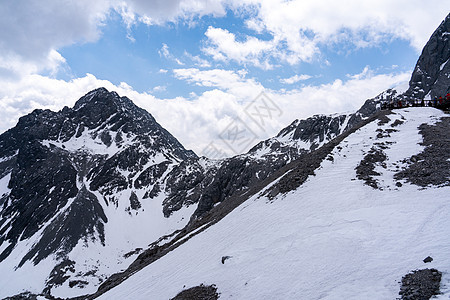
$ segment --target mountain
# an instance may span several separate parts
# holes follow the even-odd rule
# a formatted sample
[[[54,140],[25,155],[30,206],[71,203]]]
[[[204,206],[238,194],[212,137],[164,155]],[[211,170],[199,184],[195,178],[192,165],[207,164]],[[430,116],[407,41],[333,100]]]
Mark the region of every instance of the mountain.
[[[100,283],[109,275],[120,270],[122,262],[128,260],[123,256],[129,251],[144,247],[163,235],[183,227],[189,219],[192,208],[187,208],[172,218],[165,218],[160,211],[164,196],[164,178],[176,166],[182,162],[197,157],[192,151],[188,151],[147,112],[137,107],[127,98],[101,88],[89,93],[76,102],[74,107],[55,112],[47,110],[36,110],[20,119],[16,126],[0,136],[0,172],[1,176],[0,221],[0,270],[18,278],[16,284],[23,284],[23,278],[31,277],[30,287],[44,287],[48,294],[58,281],[51,277],[62,268],[71,268],[76,277],[66,283],[74,286],[87,287],[89,281]],[[99,262],[103,256],[110,257],[115,264]],[[37,275],[35,266],[44,269]],[[8,284],[12,289],[16,288],[14,284]]]
[[[448,237],[450,207],[447,202],[450,189],[450,162],[448,132],[450,128],[450,118],[441,111],[433,108],[412,108],[380,113],[353,132],[333,143],[327,144],[298,161],[298,165],[266,185],[219,221],[199,228],[173,249],[140,271],[127,274],[123,282],[101,295],[97,299],[174,299],[178,293],[192,288],[215,287],[220,299],[399,299],[400,283],[403,276],[412,270],[432,268],[443,274],[440,299],[448,298],[450,291],[447,286],[449,278],[450,264]],[[302,177],[309,164],[313,165],[313,174]],[[433,257],[433,262],[425,264],[422,260],[429,256]],[[323,154],[319,153],[321,149],[328,149]]]
[[[257,144],[247,153],[220,160],[199,157],[187,150],[147,112],[137,107],[127,98],[101,88],[84,95],[74,106],[57,112],[37,110],[21,118],[16,126],[0,136],[0,271],[11,276],[0,277],[0,298],[27,291],[35,294],[21,294],[18,298],[48,297],[113,298],[169,299],[185,288],[195,287],[185,293],[202,292],[237,298],[277,298],[281,295],[293,298],[366,298],[373,295],[391,299],[401,277],[419,261],[418,256],[437,256],[434,266],[447,273],[448,267],[445,253],[445,231],[436,230],[438,224],[447,224],[445,200],[449,184],[448,117],[434,108],[415,108],[392,112],[379,110],[383,101],[429,97],[448,89],[448,29],[450,20],[448,16],[432,36],[419,59],[408,88],[390,89],[369,100],[355,113],[313,116],[304,120],[296,120],[273,137]],[[361,292],[356,292],[351,282],[357,282]],[[371,264],[364,265],[366,257]],[[309,273],[318,274],[312,279]]]
[[[267,269],[289,270],[291,261],[277,254],[295,241],[295,237],[275,241],[286,232],[290,232],[302,218],[303,207],[315,208],[307,211],[314,216],[331,201],[337,198],[336,203],[331,203],[328,216],[332,219],[332,212],[345,209],[347,203],[357,203],[371,193],[370,200],[386,199],[387,203],[401,199],[444,199],[450,176],[449,171],[448,139],[444,138],[448,130],[448,120],[437,110],[419,109],[418,114],[397,114],[392,117],[377,112],[383,102],[402,99],[412,100],[410,92],[418,82],[416,69],[408,86],[389,89],[368,100],[356,114],[325,116],[314,116],[305,120],[296,120],[275,137],[259,143],[247,153],[216,163],[205,184],[197,184],[199,204],[193,220],[169,242],[152,246],[140,255],[130,268],[107,281],[92,298],[106,293],[106,297],[139,293],[147,297],[158,295],[164,298],[172,297],[185,287],[200,291],[204,290],[203,285],[218,284],[213,288],[235,298],[250,282],[238,282],[241,277],[235,275],[250,269],[261,268],[256,272],[247,272],[257,281]],[[431,97],[430,91],[445,92],[437,86],[449,76],[444,65],[449,55],[448,47],[442,51],[431,50],[434,37],[440,37],[440,42],[447,43],[449,17],[447,16],[428,43],[418,61],[427,63],[426,69],[439,71],[432,76],[440,80],[423,82],[424,96]],[[262,298],[277,298],[285,292],[293,278],[301,278],[309,269],[299,266],[300,271],[270,289],[282,272],[266,276],[264,284],[257,284],[242,298],[261,298],[258,291],[272,290],[276,292]],[[421,261],[410,259],[397,270],[395,277],[385,275],[392,271],[384,261],[373,259],[380,272],[372,276],[367,270],[361,282],[370,283],[371,278],[393,278],[397,280]],[[317,280],[311,291],[322,291],[323,299],[327,294],[327,284],[335,278],[337,273],[327,273],[327,264],[319,261],[328,257],[319,255],[310,269],[321,267],[323,276],[328,276],[329,280]],[[176,277],[185,283],[177,287],[178,282],[162,277],[161,281],[149,283],[143,277],[152,278],[157,273],[174,274],[173,266],[183,265],[189,277],[182,275]],[[232,253],[228,249],[240,244],[246,249],[231,272],[221,269],[220,256],[223,264]],[[341,159],[360,153],[360,161],[350,163],[346,169],[337,169],[334,164],[336,157],[333,153],[343,149],[351,153],[342,154]],[[324,165],[329,163],[328,171],[336,169],[335,175],[322,175],[321,183],[309,190],[307,198],[302,192],[303,185],[317,177]],[[378,232],[380,241],[388,231],[384,225],[386,211],[379,207],[372,212],[383,222],[375,223],[365,219],[360,222],[383,229]],[[377,291],[353,291],[329,298],[365,298],[377,295]],[[443,253],[441,246],[445,238],[436,224],[429,228],[441,234],[430,233],[437,239],[430,239],[436,252]],[[292,205],[275,214],[267,203],[277,203],[289,199]],[[425,225],[405,222],[405,234],[421,231]],[[380,297],[391,299],[398,293],[398,285],[390,283],[390,290]],[[399,216],[400,220],[411,219],[425,211],[421,205],[419,210],[408,212],[410,216]],[[405,248],[414,249],[408,253],[419,253],[416,242],[406,239]],[[309,247],[310,252],[301,252],[306,261],[321,247]],[[416,146],[425,137],[424,128],[428,129],[424,151]],[[325,216],[318,228],[333,228]],[[398,204],[398,211],[407,210],[410,204],[406,201]],[[305,230],[313,236],[317,233],[307,230],[309,224],[301,223],[299,231]],[[204,261],[177,259],[190,254]],[[216,277],[231,283],[221,286],[212,274],[223,274]],[[357,182],[361,192],[352,193],[352,182]],[[400,230],[389,242],[394,243],[403,236]],[[403,248],[399,247],[396,253],[398,261],[402,260]],[[340,248],[342,253],[352,253],[353,247]],[[239,263],[245,258],[256,258],[243,266]],[[318,207],[313,206],[317,197],[323,199]],[[360,278],[344,277],[343,281],[351,282]],[[403,185],[409,192],[396,194]],[[348,174],[355,174],[352,178],[345,180],[341,177]],[[430,204],[431,209],[441,210],[438,204]],[[305,298],[304,294],[294,294],[292,298]],[[336,230],[332,229],[326,238],[332,238]],[[410,124],[403,130],[397,127],[405,123]],[[205,245],[211,245],[207,252],[201,250]],[[388,167],[387,161],[391,161],[389,172],[382,170]],[[383,244],[377,244],[373,240],[368,242],[383,248]],[[257,212],[246,208],[258,206]],[[430,194],[419,194],[424,188]],[[292,215],[292,222],[286,221],[288,215]],[[375,247],[375,253],[386,253]],[[428,55],[433,55],[434,60],[427,60]],[[342,266],[334,264],[336,272]],[[205,267],[195,269],[196,263]],[[444,261],[439,265],[448,269]],[[396,221],[387,225],[397,226]],[[358,270],[346,270],[349,274]],[[416,153],[409,157],[413,148]],[[359,134],[364,129],[367,135]],[[303,241],[308,241],[306,232]],[[353,265],[350,257],[347,264]],[[419,110],[430,110],[423,114]],[[418,117],[422,123],[415,123]],[[106,291],[117,285],[111,292]],[[429,147],[435,144],[440,147]],[[425,212],[425,220],[429,220]]]
[[[4,296],[26,290],[59,296],[73,296],[94,292],[111,274],[124,270],[150,245],[164,245],[179,235],[182,227],[193,228],[219,203],[230,203],[230,210],[235,204],[229,199],[249,196],[248,192],[281,169],[305,154],[318,148],[375,112],[377,104],[370,99],[357,113],[340,116],[315,116],[306,120],[296,121],[273,138],[258,144],[246,154],[218,161],[198,157],[191,151],[186,150],[177,140],[159,125],[149,113],[137,107],[127,98],[101,88],[89,93],[76,102],[73,108],[65,108],[58,112],[36,110],[20,119],[16,126],[0,136],[1,211],[0,234],[0,270],[12,274],[11,278],[3,278],[6,287]]]

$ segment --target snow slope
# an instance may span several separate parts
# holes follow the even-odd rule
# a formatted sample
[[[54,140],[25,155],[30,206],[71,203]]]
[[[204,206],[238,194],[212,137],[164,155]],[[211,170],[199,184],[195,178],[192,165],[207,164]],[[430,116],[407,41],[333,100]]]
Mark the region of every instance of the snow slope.
[[[393,177],[401,160],[419,152],[424,148],[418,144],[423,140],[417,128],[420,124],[435,122],[446,115],[430,107],[405,110],[395,110],[388,124],[380,125],[375,121],[363,127],[345,139],[332,153],[334,160],[324,160],[319,170],[298,189],[269,201],[265,196],[254,196],[217,223],[178,248],[132,276],[124,282],[100,297],[100,299],[169,299],[184,289],[201,284],[216,284],[222,299],[393,299],[398,297],[400,279],[410,271],[418,268],[435,267],[443,273],[440,299],[448,299],[450,295],[450,243],[448,238],[450,231],[450,187],[433,187],[421,188],[404,182],[400,188],[396,186]],[[382,174],[378,178],[380,189],[373,189],[356,178],[355,168],[372,147],[382,142],[388,145],[386,167],[375,169]],[[395,120],[404,120],[389,136],[377,137],[376,128],[388,129]],[[433,257],[433,263],[425,264],[421,261],[429,255]],[[221,263],[221,256],[232,256],[225,263]]]
[[[169,218],[165,218],[161,209],[165,194],[161,195],[149,201],[142,201],[141,214],[133,212],[132,216],[128,215],[123,207],[106,206],[100,201],[109,220],[105,225],[105,246],[93,240],[81,240],[66,258],[75,261],[74,270],[68,270],[66,274],[71,276],[71,280],[85,281],[86,284],[69,287],[69,280],[52,288],[52,295],[59,297],[72,297],[94,292],[103,281],[112,274],[126,269],[140,252],[136,251],[133,255],[125,256],[126,253],[138,248],[143,249],[147,248],[149,243],[157,240],[161,237],[185,226],[197,205],[189,206],[176,212]],[[28,251],[33,244],[37,242],[46,226],[31,238],[18,243],[12,255],[0,264],[0,271],[9,276],[0,276],[0,298],[27,291],[39,293],[44,289],[46,281],[54,266],[59,263],[52,255],[37,265],[27,261],[21,268],[17,268],[17,264]],[[118,194],[120,204],[126,203],[129,197],[129,193]],[[60,211],[64,214],[69,205]]]

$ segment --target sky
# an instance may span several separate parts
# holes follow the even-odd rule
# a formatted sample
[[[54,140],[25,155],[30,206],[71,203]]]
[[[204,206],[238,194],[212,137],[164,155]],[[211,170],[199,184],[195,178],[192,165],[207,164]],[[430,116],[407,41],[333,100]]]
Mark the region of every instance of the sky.
[[[215,0],[123,0],[71,1],[3,0],[0,6],[0,133],[16,125],[18,118],[37,108],[59,110],[66,106],[70,107],[82,96],[91,90],[102,86],[130,99],[149,112],[187,148],[199,154],[214,158],[235,155],[246,151],[259,141],[273,136],[296,119],[306,118],[315,114],[329,114],[355,111],[367,100],[387,89],[407,83],[421,51],[431,35],[449,12],[448,0],[384,0],[370,1],[350,0],[342,1],[320,0]]]

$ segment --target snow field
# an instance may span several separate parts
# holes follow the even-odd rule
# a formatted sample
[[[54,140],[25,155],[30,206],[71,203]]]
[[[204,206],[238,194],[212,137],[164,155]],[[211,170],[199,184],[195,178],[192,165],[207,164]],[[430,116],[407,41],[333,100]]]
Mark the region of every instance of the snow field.
[[[216,224],[134,275],[117,287],[104,294],[100,299],[169,299],[184,289],[201,284],[216,284],[223,299],[394,299],[398,296],[400,279],[410,271],[419,268],[436,268],[444,273],[441,299],[449,298],[450,245],[448,241],[450,222],[449,187],[439,188],[431,187],[424,189],[405,183],[400,187],[396,187],[393,178],[395,163],[421,151],[423,147],[417,144],[422,140],[417,128],[420,124],[433,122],[444,116],[441,112],[431,108],[397,110],[394,115],[389,115],[391,122],[380,127],[387,128],[397,119],[403,119],[404,123],[395,127],[398,131],[382,139],[376,139],[377,121],[370,123],[345,139],[341,145],[342,149],[335,148],[333,152],[334,161],[325,160],[318,171],[298,189],[269,201],[264,197],[254,196]],[[382,141],[394,142],[384,151],[388,155],[387,168],[378,168],[382,190],[371,188],[356,178],[355,168],[375,143]],[[422,260],[429,255],[433,257],[433,263],[424,264]],[[225,264],[221,264],[221,256],[232,256]]]

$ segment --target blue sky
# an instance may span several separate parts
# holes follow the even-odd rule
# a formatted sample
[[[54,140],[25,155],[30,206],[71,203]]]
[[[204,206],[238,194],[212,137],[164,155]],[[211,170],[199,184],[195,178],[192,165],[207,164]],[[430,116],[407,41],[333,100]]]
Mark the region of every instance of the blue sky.
[[[220,142],[221,132],[237,119],[245,121],[259,139],[269,138],[297,118],[304,118],[317,113],[336,113],[355,110],[367,99],[387,89],[407,81],[420,53],[428,38],[449,12],[446,1],[421,1],[391,0],[367,1],[347,0],[344,5],[337,1],[273,0],[258,1],[252,0],[159,0],[149,1],[137,0],[61,1],[16,0],[0,2],[0,82],[4,88],[0,93],[0,108],[5,112],[0,122],[0,132],[12,127],[20,116],[36,108],[60,109],[65,105],[71,106],[81,96],[93,88],[104,86],[130,98],[155,116],[159,122],[177,137],[183,144],[199,153],[209,144],[215,143],[228,155],[236,154]],[[269,120],[265,128],[252,124],[244,110],[263,91],[284,112],[276,118]]]
[[[201,69],[221,68],[234,70],[243,68],[247,70],[250,76],[255,78],[267,88],[276,89],[286,88],[286,84],[279,81],[300,74],[312,76],[294,86],[309,84],[318,85],[332,81],[338,78],[345,78],[349,74],[356,74],[368,66],[376,73],[409,71],[413,68],[418,56],[417,49],[411,46],[409,41],[401,39],[386,41],[372,47],[358,49],[348,42],[323,48],[320,56],[309,62],[302,62],[292,65],[287,63],[275,62],[280,65],[269,70],[247,64],[241,65],[233,61],[227,62],[217,62],[211,59],[200,50],[208,42],[205,33],[209,26],[226,29],[236,34],[237,40],[245,41],[245,37],[252,34],[266,40],[270,39],[271,35],[257,34],[244,25],[245,17],[228,11],[226,16],[218,18],[207,16],[198,19],[195,25],[170,23],[163,26],[151,26],[141,23],[135,24],[128,30],[118,12],[111,12],[102,27],[101,37],[94,43],[81,43],[61,48],[59,52],[65,59],[67,67],[60,70],[56,77],[67,80],[83,76],[87,73],[93,74],[97,77],[108,80],[117,85],[124,81],[139,92],[148,92],[164,98],[173,98],[179,96],[188,97],[191,92],[201,93],[206,89],[175,79],[169,70],[181,68],[197,67],[198,63],[191,57],[198,57],[211,65]],[[166,57],[162,52],[164,47],[171,55]],[[168,70],[164,74],[159,70]]]

